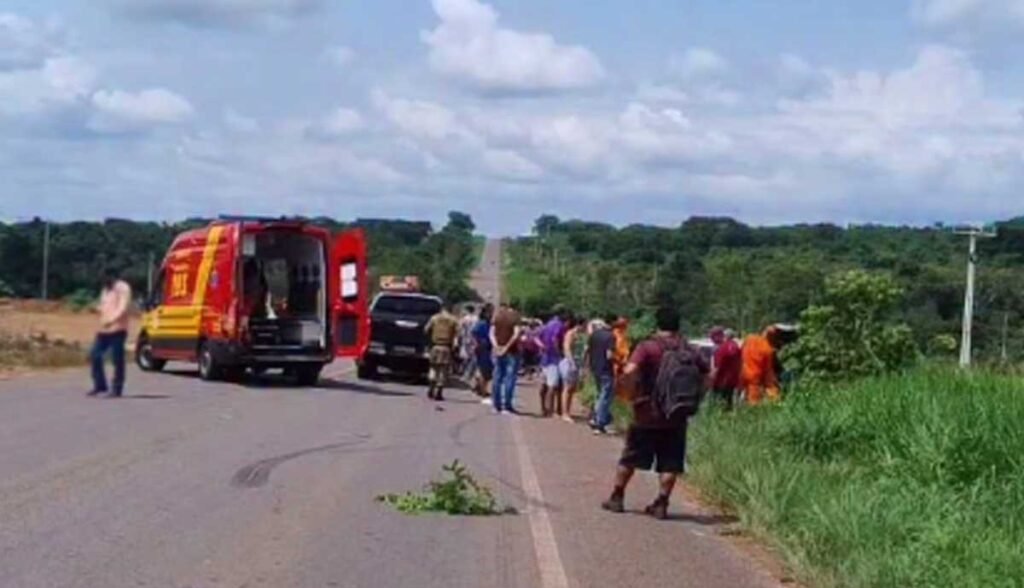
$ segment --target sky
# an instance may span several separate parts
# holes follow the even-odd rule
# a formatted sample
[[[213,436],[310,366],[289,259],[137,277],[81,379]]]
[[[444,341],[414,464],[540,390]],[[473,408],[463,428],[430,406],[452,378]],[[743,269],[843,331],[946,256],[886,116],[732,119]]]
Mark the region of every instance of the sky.
[[[491,235],[523,233],[541,213],[613,223],[675,225],[692,215],[729,216],[757,225],[802,222],[918,224],[990,221],[1024,215],[1024,0],[773,0],[155,0],[4,0],[0,6],[0,219],[97,219],[107,217],[166,220],[221,214],[415,218],[442,221],[450,209],[466,211]]]

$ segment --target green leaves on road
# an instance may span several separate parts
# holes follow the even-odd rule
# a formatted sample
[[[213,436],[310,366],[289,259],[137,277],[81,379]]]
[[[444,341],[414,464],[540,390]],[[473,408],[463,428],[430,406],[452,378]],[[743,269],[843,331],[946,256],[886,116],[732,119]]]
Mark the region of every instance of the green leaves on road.
[[[457,460],[443,467],[443,478],[439,481],[430,481],[421,492],[409,492],[402,494],[386,494],[377,497],[377,501],[390,505],[400,512],[413,515],[434,512],[445,513],[452,515],[487,516],[517,513],[513,507],[501,507],[490,490],[475,479],[464,465]]]

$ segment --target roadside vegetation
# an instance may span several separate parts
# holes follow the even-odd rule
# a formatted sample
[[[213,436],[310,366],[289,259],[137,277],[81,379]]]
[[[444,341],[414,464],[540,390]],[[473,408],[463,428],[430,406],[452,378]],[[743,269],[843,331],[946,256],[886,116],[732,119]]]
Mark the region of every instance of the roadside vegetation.
[[[682,310],[686,334],[700,337],[711,325],[722,324],[748,334],[774,322],[796,322],[809,306],[822,304],[828,279],[854,269],[888,277],[901,293],[892,310],[898,323],[909,327],[913,346],[931,358],[947,360],[955,356],[959,338],[967,252],[965,241],[944,227],[837,226],[826,224],[753,228],[728,218],[692,218],[673,228],[634,225],[619,229],[609,225],[543,216],[536,220],[533,236],[512,240],[506,249],[506,292],[510,301],[529,314],[543,313],[559,303],[586,314],[622,313],[640,322],[658,303],[668,303]],[[1024,361],[1024,218],[998,224],[999,237],[980,242],[974,338],[976,358],[985,363],[1002,363],[1004,344],[1008,363]]]
[[[386,494],[377,497],[377,501],[392,506],[398,511],[406,514],[443,513],[451,515],[486,516],[517,513],[514,508],[501,506],[489,488],[477,481],[463,464],[456,460],[452,463],[442,467],[442,479],[429,482],[421,492],[407,492],[403,494]]]
[[[989,373],[965,374],[950,368],[930,368],[847,383],[820,381],[793,389],[781,405],[732,413],[708,412],[700,416],[691,430],[690,479],[708,495],[736,513],[750,532],[777,548],[801,578],[814,587],[1019,586],[1024,574],[1024,392],[1020,378]]]

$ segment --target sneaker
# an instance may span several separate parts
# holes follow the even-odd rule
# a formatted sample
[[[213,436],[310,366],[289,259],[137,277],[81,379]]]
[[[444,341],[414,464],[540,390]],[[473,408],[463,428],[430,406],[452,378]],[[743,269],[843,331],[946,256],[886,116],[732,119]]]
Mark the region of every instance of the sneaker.
[[[597,436],[604,435],[608,435],[607,428],[593,424],[591,424],[591,431],[593,435]]]
[[[102,394],[106,394],[108,390],[91,390],[85,395],[88,397],[95,397]]]
[[[570,424],[574,424],[575,422],[571,416],[567,415],[563,415],[561,418],[562,421],[567,423]]]
[[[624,504],[624,499],[621,497],[612,496],[601,504],[601,508],[607,511],[615,513],[622,513],[625,511]]]
[[[521,414],[515,409],[511,408],[504,410],[504,414],[508,416],[518,416]]]
[[[480,404],[488,406],[492,406],[493,404],[492,399],[488,397],[487,397],[480,399]]]
[[[498,409],[492,409],[491,412],[492,414],[497,415],[502,415],[503,413],[503,411]]]
[[[668,518],[668,502],[658,497],[655,502],[645,508],[644,513],[658,520],[664,520]]]

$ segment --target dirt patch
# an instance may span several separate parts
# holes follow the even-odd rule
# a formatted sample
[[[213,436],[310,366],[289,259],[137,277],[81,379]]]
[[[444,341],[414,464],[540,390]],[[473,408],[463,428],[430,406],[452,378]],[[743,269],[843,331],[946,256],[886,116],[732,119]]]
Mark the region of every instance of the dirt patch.
[[[76,311],[62,302],[54,301],[0,299],[0,335],[27,337],[36,337],[42,335],[54,342],[76,343],[86,348],[92,344],[98,324],[97,314],[89,310]],[[134,335],[130,328],[130,336]]]
[[[76,310],[61,302],[52,301],[0,299],[0,380],[9,379],[29,372],[84,365],[87,352],[93,342],[98,324],[97,314],[89,310]],[[130,332],[129,349],[133,348],[133,332]]]

